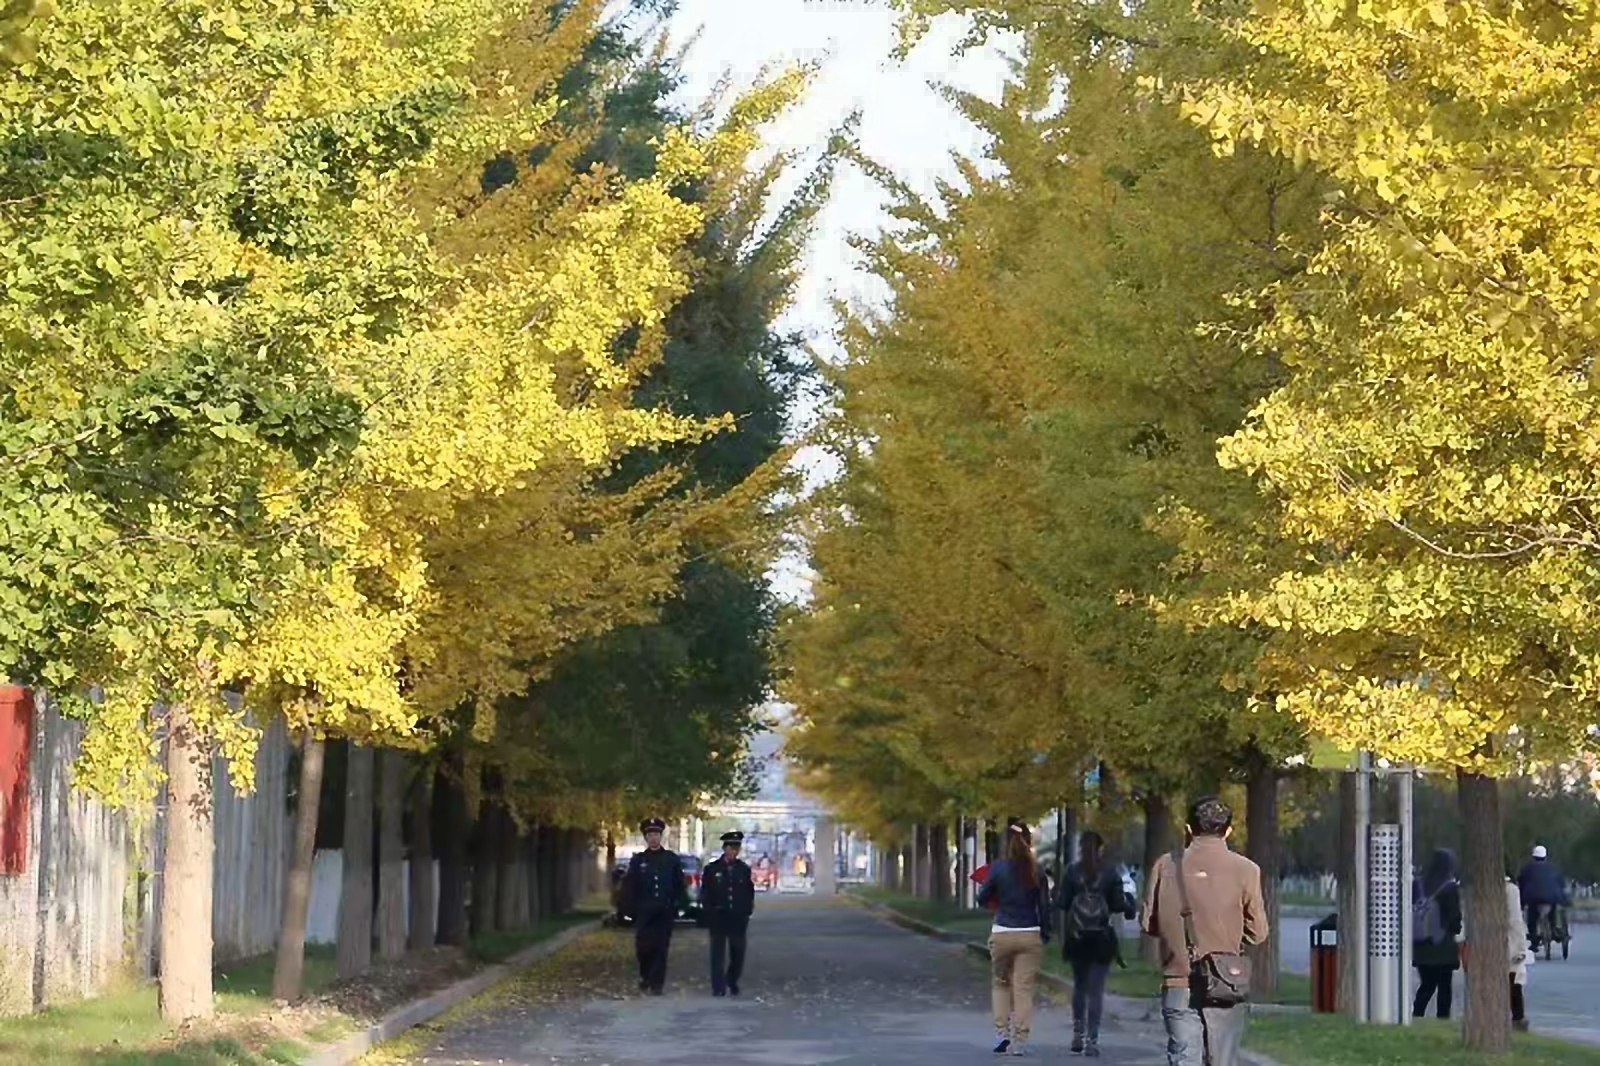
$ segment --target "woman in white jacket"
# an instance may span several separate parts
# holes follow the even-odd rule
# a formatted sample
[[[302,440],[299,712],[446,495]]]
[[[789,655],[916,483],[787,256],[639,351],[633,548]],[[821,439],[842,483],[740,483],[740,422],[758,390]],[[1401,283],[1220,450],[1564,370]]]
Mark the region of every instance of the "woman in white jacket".
[[[1526,1032],[1528,1025],[1525,1014],[1524,986],[1527,982],[1528,968],[1532,961],[1525,918],[1519,888],[1515,881],[1507,878],[1508,944],[1510,963],[1510,994],[1513,1023],[1516,1029]]]

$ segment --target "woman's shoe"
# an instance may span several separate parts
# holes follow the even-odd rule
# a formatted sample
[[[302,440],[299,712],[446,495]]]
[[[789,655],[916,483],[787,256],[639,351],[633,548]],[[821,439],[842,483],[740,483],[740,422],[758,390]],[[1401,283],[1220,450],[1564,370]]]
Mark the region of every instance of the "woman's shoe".
[[[995,1055],[1007,1055],[1011,1042],[1008,1037],[1001,1037],[993,1050]]]

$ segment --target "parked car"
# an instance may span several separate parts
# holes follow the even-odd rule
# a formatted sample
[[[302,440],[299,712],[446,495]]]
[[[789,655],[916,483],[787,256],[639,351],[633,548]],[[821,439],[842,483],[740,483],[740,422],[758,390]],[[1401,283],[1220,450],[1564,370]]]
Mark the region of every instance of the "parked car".
[[[698,921],[700,913],[701,874],[703,866],[699,858],[689,855],[679,855],[688,885],[687,901],[678,914],[678,921]],[[628,868],[628,861],[622,861],[611,870],[611,901],[617,925],[630,924],[633,919],[623,911],[622,883]]]

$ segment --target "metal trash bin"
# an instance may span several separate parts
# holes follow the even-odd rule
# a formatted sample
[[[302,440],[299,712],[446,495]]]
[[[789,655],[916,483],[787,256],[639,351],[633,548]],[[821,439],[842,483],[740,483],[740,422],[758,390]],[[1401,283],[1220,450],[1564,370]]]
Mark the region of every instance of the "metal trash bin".
[[[1314,1013],[1334,1013],[1337,1008],[1338,981],[1337,933],[1338,915],[1334,912],[1310,927],[1310,956],[1311,1008]]]

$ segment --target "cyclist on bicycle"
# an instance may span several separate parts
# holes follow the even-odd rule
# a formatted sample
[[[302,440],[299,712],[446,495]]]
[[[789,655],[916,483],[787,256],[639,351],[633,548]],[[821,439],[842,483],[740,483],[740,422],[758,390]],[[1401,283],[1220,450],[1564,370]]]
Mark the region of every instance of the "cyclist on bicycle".
[[[1542,844],[1533,849],[1531,858],[1521,869],[1517,881],[1527,918],[1530,940],[1536,948],[1540,941],[1540,918],[1545,909],[1551,909],[1553,921],[1557,916],[1554,909],[1567,906],[1568,902],[1564,879],[1556,865],[1549,861],[1547,850]]]

